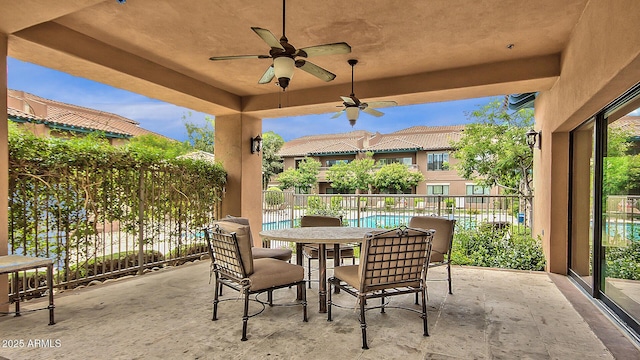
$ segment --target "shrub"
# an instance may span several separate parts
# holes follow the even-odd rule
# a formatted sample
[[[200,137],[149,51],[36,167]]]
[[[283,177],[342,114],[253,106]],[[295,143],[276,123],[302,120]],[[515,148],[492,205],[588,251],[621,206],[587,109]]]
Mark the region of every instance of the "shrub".
[[[331,198],[330,203],[332,204],[325,204],[323,200],[320,196],[315,195],[313,196],[309,196],[307,200],[307,210],[306,215],[341,216],[342,214],[342,208],[341,204],[342,198],[341,196],[336,196]]]
[[[545,261],[540,239],[534,239],[528,234],[511,235],[509,227],[503,228],[497,228],[487,224],[483,224],[475,230],[469,230],[457,229],[452,250],[452,263],[464,265],[538,271],[544,270]]]
[[[267,190],[265,194],[265,202],[268,206],[273,207],[277,207],[283,204],[284,204],[285,200],[284,194],[282,190],[276,187],[272,187],[268,189]]]
[[[445,209],[447,214],[449,214],[453,213],[453,211],[455,204],[455,200],[451,198],[447,198],[443,200],[443,201],[445,205]]]
[[[606,255],[605,253],[606,261],[604,272],[607,276],[605,277],[634,280],[640,280],[640,242],[634,241],[625,247],[605,247]]]
[[[330,206],[331,210],[336,211],[338,212],[342,210],[342,205],[343,197],[341,196],[332,196],[330,200]]]

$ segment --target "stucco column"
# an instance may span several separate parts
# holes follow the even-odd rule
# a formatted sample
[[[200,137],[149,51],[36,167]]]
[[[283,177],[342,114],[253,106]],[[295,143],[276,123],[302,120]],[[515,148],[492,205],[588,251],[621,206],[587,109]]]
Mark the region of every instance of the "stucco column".
[[[215,120],[215,158],[222,163],[228,174],[224,197],[222,203],[222,216],[231,215],[245,217],[249,219],[255,246],[261,246],[261,239],[258,234],[262,226],[262,153],[251,154],[251,138],[262,134],[262,119],[249,116],[245,114],[232,115],[217,116]]]
[[[7,51],[8,39],[5,34],[0,34],[0,70],[0,102],[0,111],[2,111],[4,120],[0,122],[0,256],[8,254],[8,158],[8,135],[7,102]],[[0,275],[0,305],[0,312],[8,312],[8,275]]]

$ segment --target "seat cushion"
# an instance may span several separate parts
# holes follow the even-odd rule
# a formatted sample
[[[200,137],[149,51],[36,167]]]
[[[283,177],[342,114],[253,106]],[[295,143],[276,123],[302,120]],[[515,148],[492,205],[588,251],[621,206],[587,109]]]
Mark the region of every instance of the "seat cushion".
[[[307,244],[303,246],[303,251],[304,255],[310,258],[314,259],[318,258],[318,244]],[[354,257],[354,250],[352,246],[344,245],[340,245],[340,255],[342,258],[349,257]],[[328,258],[333,258],[334,249],[333,245],[327,245],[326,250]]]
[[[248,226],[231,222],[221,221],[216,223],[220,229],[226,233],[231,233],[235,232],[238,244],[240,255],[246,275],[252,274],[254,270],[251,239],[250,234],[250,227]]]
[[[288,263],[283,261],[271,258],[254,259],[254,272],[248,277],[251,281],[250,291],[257,291],[267,289],[273,287],[290,284],[303,280],[304,276],[304,269],[302,266]]]
[[[253,258],[256,259],[269,258],[273,258],[284,261],[289,261],[292,257],[292,249],[276,248],[271,248],[253,247],[252,250]]]
[[[338,226],[342,226],[342,218],[340,217],[329,216],[313,215],[306,215],[301,218],[300,227],[311,227]]]
[[[339,279],[345,282],[356,289],[360,289],[360,276],[359,265],[348,265],[344,266],[334,267],[334,277]]]

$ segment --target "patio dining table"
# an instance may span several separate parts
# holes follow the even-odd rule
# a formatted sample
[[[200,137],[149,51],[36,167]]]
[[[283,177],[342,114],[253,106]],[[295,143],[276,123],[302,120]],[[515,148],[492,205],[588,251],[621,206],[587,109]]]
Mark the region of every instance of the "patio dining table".
[[[356,227],[301,227],[299,228],[292,228],[268,230],[264,230],[259,233],[263,240],[273,240],[291,242],[296,243],[296,260],[297,264],[302,266],[303,262],[302,255],[301,257],[303,244],[318,244],[319,278],[319,313],[327,313],[326,250],[326,244],[334,244],[334,266],[339,266],[340,262],[340,244],[351,243],[362,243],[364,236],[368,233],[383,229]],[[299,289],[299,298],[301,289]]]

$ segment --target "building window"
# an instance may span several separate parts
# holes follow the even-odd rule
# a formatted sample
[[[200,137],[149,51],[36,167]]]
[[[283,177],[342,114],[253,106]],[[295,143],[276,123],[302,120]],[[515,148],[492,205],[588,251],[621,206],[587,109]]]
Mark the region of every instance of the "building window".
[[[467,198],[467,201],[471,203],[487,203],[489,198],[485,197],[490,194],[490,188],[477,185],[466,185],[466,195],[475,195],[475,196]]]
[[[427,185],[427,195],[449,195],[449,185]]]
[[[396,163],[400,163],[409,166],[413,165],[413,161],[411,157],[404,157],[402,158],[383,158],[377,161],[381,165],[386,165]]]
[[[427,155],[428,159],[427,170],[449,170],[449,153],[432,153]]]
[[[332,167],[333,165],[342,164],[346,164],[350,162],[350,160],[342,159],[344,160],[326,160],[326,167]]]

